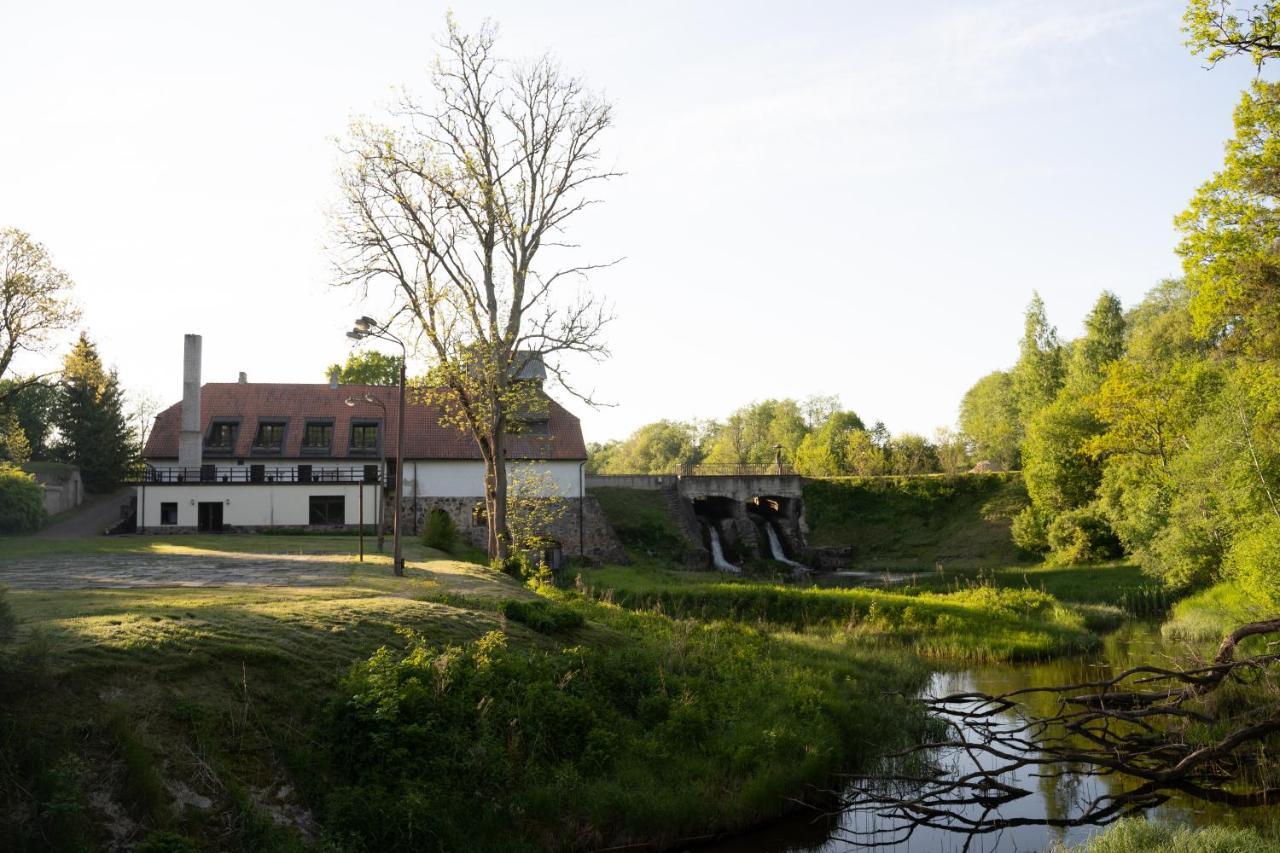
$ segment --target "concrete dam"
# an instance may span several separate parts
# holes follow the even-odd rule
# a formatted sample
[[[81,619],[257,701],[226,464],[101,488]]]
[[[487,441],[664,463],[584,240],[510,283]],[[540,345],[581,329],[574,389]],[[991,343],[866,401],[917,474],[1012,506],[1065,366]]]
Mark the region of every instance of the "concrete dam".
[[[681,474],[677,475],[639,475],[589,476],[586,483],[587,488],[622,488],[661,492],[672,515],[689,544],[699,568],[708,567],[731,573],[740,572],[743,561],[759,557],[769,558],[788,565],[796,572],[806,571],[807,527],[804,516],[802,477],[790,474]]]

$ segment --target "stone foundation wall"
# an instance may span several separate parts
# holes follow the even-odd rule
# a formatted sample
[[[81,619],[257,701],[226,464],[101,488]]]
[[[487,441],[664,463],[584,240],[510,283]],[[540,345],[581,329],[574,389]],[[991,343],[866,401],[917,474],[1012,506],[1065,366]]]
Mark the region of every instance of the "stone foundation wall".
[[[548,533],[560,543],[563,554],[567,556],[582,556],[601,562],[623,563],[627,561],[625,551],[596,498],[589,495],[584,499],[566,498],[567,509]],[[484,508],[483,497],[466,498],[450,497],[420,497],[416,499],[405,499],[402,505],[406,535],[417,535],[422,529],[428,514],[437,509],[443,510],[451,517],[466,542],[476,547],[486,547],[487,529],[482,514],[477,515],[477,507]]]

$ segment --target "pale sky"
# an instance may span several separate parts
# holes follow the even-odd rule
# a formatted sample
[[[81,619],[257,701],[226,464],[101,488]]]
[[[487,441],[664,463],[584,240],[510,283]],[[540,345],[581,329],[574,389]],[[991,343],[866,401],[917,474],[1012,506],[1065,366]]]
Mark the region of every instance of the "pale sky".
[[[981,375],[1013,362],[1024,306],[1037,288],[1064,336],[1073,337],[1100,289],[1112,289],[1128,305],[1179,267],[1171,218],[1220,164],[1232,109],[1253,70],[1243,61],[1206,72],[1181,44],[1181,2],[656,2],[495,2],[452,4],[464,27],[491,16],[501,27],[500,52],[518,58],[549,51],[615,103],[616,126],[604,141],[606,156],[627,174],[602,190],[605,203],[572,233],[592,260],[626,259],[593,280],[619,316],[608,332],[611,360],[577,365],[573,378],[616,405],[594,412],[572,401],[590,441],[615,438],[658,418],[720,417],[749,400],[832,392],[866,420],[883,419],[894,432],[953,424],[963,392]],[[423,90],[448,3],[426,2],[32,3],[0,0],[0,223],[29,231],[75,279],[87,329],[129,390],[151,393],[165,406],[180,399],[182,333],[204,334],[204,381],[323,381],[323,367],[346,356],[351,318],[382,309],[329,286],[326,210],[336,198],[334,138],[358,115],[377,116],[399,85]]]

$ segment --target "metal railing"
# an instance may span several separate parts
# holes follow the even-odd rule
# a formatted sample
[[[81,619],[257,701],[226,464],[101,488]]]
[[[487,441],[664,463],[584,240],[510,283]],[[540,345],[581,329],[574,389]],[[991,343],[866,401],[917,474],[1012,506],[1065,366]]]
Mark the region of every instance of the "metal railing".
[[[209,484],[244,484],[261,485],[322,483],[375,485],[382,483],[381,465],[335,467],[242,465],[238,466],[203,465],[199,467],[147,468],[133,479],[130,483],[150,485]]]
[[[770,463],[724,463],[684,465],[679,470],[680,476],[721,476],[732,477],[755,476],[790,476],[795,474],[794,466],[785,463],[768,462]]]

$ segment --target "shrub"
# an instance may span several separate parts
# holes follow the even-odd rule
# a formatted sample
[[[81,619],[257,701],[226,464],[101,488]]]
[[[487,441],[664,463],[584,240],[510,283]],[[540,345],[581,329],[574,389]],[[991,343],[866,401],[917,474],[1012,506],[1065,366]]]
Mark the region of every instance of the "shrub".
[[[0,533],[20,533],[36,530],[44,523],[46,516],[43,499],[43,491],[33,476],[24,472],[13,466],[0,463]]]
[[[428,513],[422,534],[422,541],[427,546],[451,554],[458,548],[460,538],[458,528],[450,515],[442,509],[433,509]]]
[[[1117,558],[1123,554],[1119,540],[1107,521],[1095,507],[1087,506],[1060,513],[1048,526],[1046,539],[1050,550],[1048,560],[1051,564],[1062,565],[1088,563]]]
[[[500,611],[506,618],[526,625],[533,630],[546,634],[564,633],[581,627],[584,623],[584,617],[579,613],[567,607],[544,599],[524,600],[511,599],[503,602],[500,606]]]
[[[1034,554],[1042,554],[1049,550],[1047,522],[1043,515],[1032,506],[1028,505],[1013,518],[1011,526],[1011,533],[1014,543],[1023,551]]]
[[[735,624],[701,625],[571,600],[561,605],[601,622],[618,641],[564,648],[518,646],[496,631],[464,645],[440,646],[414,634],[402,650],[383,649],[351,669],[324,734],[336,777],[323,806],[323,825],[349,849],[377,851],[599,849],[645,838],[665,847],[686,834],[742,827],[779,813],[789,797],[872,751],[922,737],[923,715],[904,699],[886,698],[887,686],[913,696],[923,673],[895,660],[851,650],[835,659]]]

